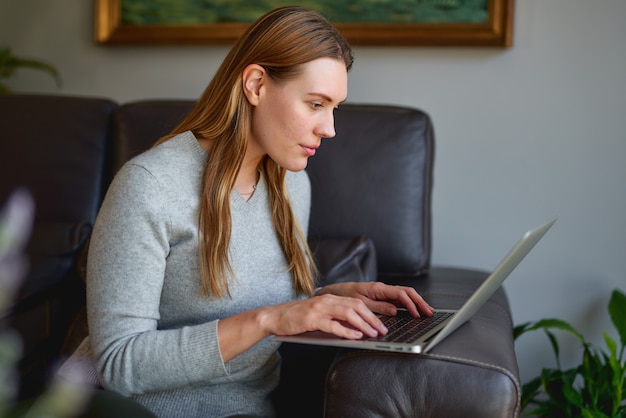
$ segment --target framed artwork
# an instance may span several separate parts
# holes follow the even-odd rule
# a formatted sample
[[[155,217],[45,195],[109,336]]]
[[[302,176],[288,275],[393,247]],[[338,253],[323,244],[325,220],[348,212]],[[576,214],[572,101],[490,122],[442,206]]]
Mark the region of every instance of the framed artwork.
[[[400,46],[467,46],[510,47],[512,43],[514,0],[396,0],[384,2],[373,0],[311,0],[298,2],[290,0],[95,0],[95,39],[97,43],[109,45],[156,45],[231,44],[242,34],[248,24],[266,12],[277,7],[296,3],[322,12],[340,30],[353,46],[379,45]]]

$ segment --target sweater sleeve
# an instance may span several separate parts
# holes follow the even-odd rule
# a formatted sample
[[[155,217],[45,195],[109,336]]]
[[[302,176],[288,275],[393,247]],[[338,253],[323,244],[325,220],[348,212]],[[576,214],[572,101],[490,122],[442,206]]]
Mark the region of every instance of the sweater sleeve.
[[[217,320],[177,329],[158,330],[158,322],[160,318],[159,308],[169,247],[169,229],[171,225],[163,208],[167,206],[158,181],[143,167],[128,163],[118,174],[110,187],[96,222],[90,245],[87,275],[87,301],[90,335],[94,357],[103,386],[127,396],[191,385],[227,375],[228,370],[221,358],[217,336]]]

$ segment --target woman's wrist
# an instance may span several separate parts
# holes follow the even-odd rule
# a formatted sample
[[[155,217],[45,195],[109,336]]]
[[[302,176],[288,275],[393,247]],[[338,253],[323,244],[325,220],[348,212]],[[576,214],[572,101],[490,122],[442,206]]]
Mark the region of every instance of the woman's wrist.
[[[275,334],[275,328],[273,325],[272,317],[273,318],[272,312],[273,306],[266,306],[254,310],[253,318],[255,319],[252,322],[256,330],[260,331],[263,338],[270,336]]]

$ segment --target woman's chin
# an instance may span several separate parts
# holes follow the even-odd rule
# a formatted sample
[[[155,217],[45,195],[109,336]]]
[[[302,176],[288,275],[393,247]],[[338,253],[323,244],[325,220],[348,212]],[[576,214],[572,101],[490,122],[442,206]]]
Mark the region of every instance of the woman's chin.
[[[282,167],[289,171],[296,172],[303,171],[301,170],[307,169],[306,168],[308,164],[308,156],[307,158],[296,160],[291,161],[287,164],[286,165],[282,165]]]

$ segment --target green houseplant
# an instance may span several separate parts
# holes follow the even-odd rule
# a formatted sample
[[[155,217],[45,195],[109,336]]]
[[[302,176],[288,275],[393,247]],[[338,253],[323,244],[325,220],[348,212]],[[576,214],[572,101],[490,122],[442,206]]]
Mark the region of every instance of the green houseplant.
[[[523,385],[521,411],[527,411],[529,415],[537,415],[541,417],[582,417],[586,418],[619,417],[626,418],[626,360],[624,356],[626,348],[626,296],[620,290],[613,290],[608,307],[611,320],[619,335],[619,344],[604,331],[605,349],[591,345],[584,336],[565,321],[557,319],[545,319],[535,322],[530,322],[519,325],[514,328],[515,339],[528,332],[539,330],[543,330],[548,337],[556,357],[556,368],[544,368],[540,375]],[[560,362],[559,345],[553,330],[569,333],[581,342],[583,350],[581,364],[563,371]]]
[[[38,60],[21,57],[14,55],[9,47],[0,47],[0,94],[5,94],[10,92],[9,87],[4,82],[4,80],[12,77],[17,69],[22,68],[29,68],[43,71],[51,75],[55,79],[57,86],[61,86],[62,82],[59,74],[55,67],[50,64]]]

